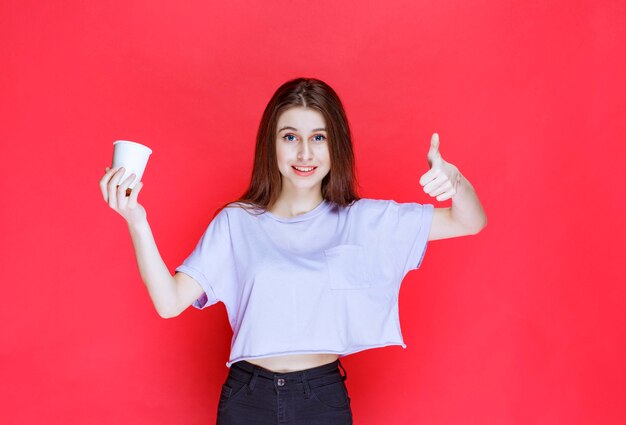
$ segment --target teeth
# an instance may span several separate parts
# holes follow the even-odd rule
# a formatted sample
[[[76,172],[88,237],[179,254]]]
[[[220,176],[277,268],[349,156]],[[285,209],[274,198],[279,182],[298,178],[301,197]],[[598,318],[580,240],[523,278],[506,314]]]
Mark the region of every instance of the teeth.
[[[295,166],[293,167],[299,171],[304,172],[308,172],[314,169],[316,167],[295,167]]]

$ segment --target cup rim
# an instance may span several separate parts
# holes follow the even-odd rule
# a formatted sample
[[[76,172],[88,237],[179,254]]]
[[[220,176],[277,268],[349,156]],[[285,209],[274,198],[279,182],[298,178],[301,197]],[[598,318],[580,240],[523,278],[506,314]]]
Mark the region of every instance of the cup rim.
[[[142,144],[136,142],[125,140],[115,140],[117,141],[113,142],[113,145],[115,145],[119,143],[127,143],[137,145],[148,150],[150,155],[152,153],[152,149]]]

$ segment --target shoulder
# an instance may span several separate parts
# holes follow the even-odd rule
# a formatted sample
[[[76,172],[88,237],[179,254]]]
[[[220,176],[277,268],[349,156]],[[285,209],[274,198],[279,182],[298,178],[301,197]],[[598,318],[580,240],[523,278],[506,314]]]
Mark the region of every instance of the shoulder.
[[[215,216],[224,216],[230,218],[234,218],[247,215],[257,216],[265,212],[263,209],[255,205],[249,203],[237,202],[233,202],[224,206],[218,210]]]
[[[395,201],[378,199],[362,198],[350,205],[347,209],[347,215],[353,219],[358,221],[362,221],[366,223],[375,222],[379,222],[392,211],[394,208]]]
[[[368,217],[379,220],[393,220],[406,218],[414,220],[416,219],[429,220],[432,215],[434,205],[430,204],[422,204],[415,202],[398,202],[394,200],[370,199],[361,199],[355,203],[355,214]]]
[[[383,210],[389,207],[390,203],[395,202],[390,200],[373,199],[369,198],[361,198],[353,203],[352,206],[353,208],[364,211],[379,210]]]
[[[403,203],[392,200],[379,199],[361,198],[353,204],[358,210],[363,211],[372,211],[374,212],[391,211],[403,208],[411,207],[412,208],[420,208],[424,206],[424,205],[412,202],[408,203]]]

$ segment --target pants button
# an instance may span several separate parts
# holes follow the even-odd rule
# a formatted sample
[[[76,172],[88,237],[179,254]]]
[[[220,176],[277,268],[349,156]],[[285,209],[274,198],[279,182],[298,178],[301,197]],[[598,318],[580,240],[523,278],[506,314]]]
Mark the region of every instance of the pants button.
[[[277,381],[277,385],[282,387],[283,386],[285,385],[285,380],[282,378],[278,378]]]

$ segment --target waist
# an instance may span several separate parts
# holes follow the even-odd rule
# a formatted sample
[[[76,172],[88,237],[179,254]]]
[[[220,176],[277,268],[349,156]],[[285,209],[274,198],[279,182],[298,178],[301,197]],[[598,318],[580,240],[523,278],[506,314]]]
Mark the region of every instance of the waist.
[[[330,363],[336,360],[340,355],[332,353],[304,353],[302,354],[290,354],[267,357],[248,359],[240,359],[276,373],[284,373],[303,370],[312,368]]]
[[[293,384],[307,382],[311,388],[321,386],[346,379],[347,375],[339,359],[330,363],[307,369],[297,371],[280,373],[272,371],[246,361],[239,361],[231,365],[229,376],[236,380],[243,382],[249,382],[251,377],[256,374],[259,379],[273,382],[276,381]],[[343,370],[344,374],[342,375],[339,367]]]

